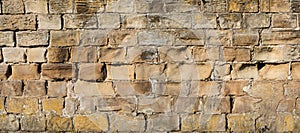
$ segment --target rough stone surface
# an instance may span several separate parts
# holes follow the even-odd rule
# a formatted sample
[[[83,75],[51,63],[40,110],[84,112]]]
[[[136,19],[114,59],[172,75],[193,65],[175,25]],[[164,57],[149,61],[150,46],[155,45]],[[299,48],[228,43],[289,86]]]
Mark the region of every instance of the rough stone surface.
[[[16,34],[17,42],[17,46],[39,46],[48,45],[48,33],[46,32],[35,32],[31,31],[33,32],[17,32]]]
[[[38,64],[17,64],[12,66],[12,77],[10,78],[17,80],[30,80],[39,79],[40,76],[38,72]]]
[[[3,53],[4,62],[25,62],[25,53],[26,49],[22,48],[4,48],[2,49]]]
[[[29,96],[37,97],[41,96],[45,96],[46,94],[46,90],[45,81],[33,80],[29,80],[31,81],[26,81],[24,84],[24,95]]]
[[[26,15],[1,15],[0,18],[0,30],[35,30],[36,28],[36,17],[37,16],[28,14]]]
[[[68,79],[72,78],[72,73],[73,69],[72,64],[43,64],[42,67],[42,77],[46,79]]]

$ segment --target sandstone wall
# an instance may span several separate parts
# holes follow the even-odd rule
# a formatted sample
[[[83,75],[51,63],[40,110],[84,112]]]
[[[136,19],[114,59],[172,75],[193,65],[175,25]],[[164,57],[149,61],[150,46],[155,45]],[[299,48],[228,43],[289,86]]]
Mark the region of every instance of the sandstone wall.
[[[0,131],[36,132],[80,131],[109,132],[179,132],[183,131],[256,132],[300,132],[300,5],[300,0],[0,0],[0,62]]]

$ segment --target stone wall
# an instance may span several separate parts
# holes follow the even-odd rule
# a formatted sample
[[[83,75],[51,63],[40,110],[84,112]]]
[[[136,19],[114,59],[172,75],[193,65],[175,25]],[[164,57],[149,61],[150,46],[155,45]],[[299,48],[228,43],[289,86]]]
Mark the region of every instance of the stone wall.
[[[0,0],[0,62],[0,131],[41,131],[61,131],[128,132],[132,131],[141,132],[179,132],[184,131],[255,132],[300,132],[300,0],[295,0]]]

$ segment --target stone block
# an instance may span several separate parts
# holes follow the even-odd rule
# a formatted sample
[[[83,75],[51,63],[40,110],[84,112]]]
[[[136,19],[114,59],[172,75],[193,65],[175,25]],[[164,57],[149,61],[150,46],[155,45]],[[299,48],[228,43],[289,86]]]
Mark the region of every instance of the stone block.
[[[258,45],[259,41],[259,35],[258,31],[250,30],[235,30],[233,33],[232,42],[233,46],[251,46]]]
[[[33,80],[29,80],[31,81],[24,81],[25,86],[24,87],[24,95],[29,96],[38,97],[45,96],[46,94],[46,88],[45,83],[46,85],[45,81]]]
[[[44,99],[42,102],[43,111],[47,113],[54,113],[60,115],[62,114],[62,111],[64,107],[63,108],[64,104],[63,106],[64,102],[64,99],[60,98],[53,98],[49,99]]]
[[[255,105],[257,103],[261,101],[262,100],[258,98],[254,98],[249,96],[243,96],[239,97],[236,97],[234,100],[234,102],[232,110],[233,113],[243,113],[254,112],[256,110]]]
[[[113,33],[115,31],[107,30],[84,30],[86,31],[81,31],[80,40],[81,45],[86,46],[100,46],[107,45],[108,39],[108,35],[109,33]],[[118,31],[121,32],[123,31]],[[114,40],[109,40],[112,41]]]
[[[132,65],[108,65],[107,68],[107,79],[110,80],[133,80],[134,78],[134,66]]]
[[[174,41],[174,34],[171,33],[171,32],[156,30],[149,30],[147,31],[142,31],[138,32],[138,36],[137,34],[138,40],[138,45],[149,46],[149,45],[160,46],[172,45],[172,44]]]
[[[30,62],[46,62],[45,56],[46,54],[46,48],[29,48],[31,49],[27,49],[27,55],[26,53],[27,57],[27,61]]]
[[[105,80],[106,76],[106,72],[104,70],[106,69],[104,65],[99,63],[86,63],[84,64],[80,64],[79,67],[79,71],[78,78],[82,80],[98,81],[102,81]]]
[[[192,49],[189,48],[184,46],[182,48],[181,46],[171,47],[165,46],[167,47],[164,47],[158,48],[159,55],[161,60],[165,60],[171,62],[190,62],[188,61],[192,60]]]
[[[73,62],[96,62],[97,60],[97,49],[96,47],[92,47],[88,46],[90,47],[75,47],[71,48],[71,56],[70,61]]]
[[[97,20],[96,15],[90,14],[66,14],[63,16],[64,22],[64,28],[68,29],[83,28],[87,29],[90,28],[97,28]]]
[[[219,48],[217,47],[193,47],[192,51],[193,55],[193,58],[191,58],[195,61],[200,61],[200,62],[212,60],[219,60]]]
[[[47,0],[25,0],[24,2],[25,8],[25,12],[28,13],[42,13],[46,14],[48,13],[47,4]]]
[[[102,62],[110,62],[114,63],[123,62],[125,61],[126,51],[126,49],[122,48],[100,48],[100,54],[99,61]]]
[[[282,99],[284,100],[280,101],[276,110],[278,112],[288,112],[292,113],[295,107],[295,103],[296,103],[295,99],[289,98],[285,99]]]
[[[242,15],[240,14],[221,14],[219,15],[220,27],[223,28],[230,28],[237,29],[241,28],[242,20]]]
[[[167,67],[166,71],[167,79],[173,81],[179,81],[196,80],[201,80],[205,79],[210,78],[212,70],[212,64],[210,63],[201,63],[197,64],[169,64]]]
[[[264,30],[262,33],[262,44],[265,45],[278,45],[283,44],[281,45],[294,44],[300,44],[300,32],[296,30],[297,31],[280,31]]]
[[[104,11],[104,7],[107,3],[107,1],[97,0],[92,1],[86,0],[75,0],[75,13],[83,14],[87,14],[94,13],[102,12]]]
[[[260,61],[274,62],[286,60],[284,59],[288,58],[284,55],[286,55],[285,49],[286,50],[288,49],[284,46],[273,47],[263,46],[257,46],[259,47],[254,47],[254,51],[253,60]]]
[[[258,12],[259,6],[259,0],[229,0],[228,7],[229,12]]]
[[[2,1],[2,9],[3,13],[12,14],[24,13],[24,4],[22,0],[6,0]]]
[[[63,117],[55,115],[50,115],[47,119],[47,130],[53,131],[57,132],[58,131],[64,132],[62,131],[71,131],[73,126],[72,125],[72,119],[67,117]]]
[[[171,98],[169,97],[164,97],[160,96],[162,97],[153,98],[143,97],[139,98],[138,111],[139,112],[141,112],[149,114],[153,113],[157,113],[161,112],[162,113],[171,112]]]
[[[9,62],[7,63],[16,62],[25,62],[25,53],[26,49],[22,48],[3,48],[2,51],[3,51],[2,55],[3,53],[4,62]]]
[[[250,28],[265,28],[270,26],[271,18],[271,16],[267,14],[246,14],[244,18],[246,19],[244,20],[245,22],[244,26]]]
[[[124,28],[133,29],[142,29],[146,28],[149,24],[147,23],[149,22],[147,16],[143,14],[139,14],[135,15],[132,14],[128,15],[123,15],[121,16],[122,28],[124,23]]]
[[[286,85],[285,83],[284,90],[284,95],[288,97],[297,98],[300,94],[300,89],[299,85],[300,87],[300,82],[298,81],[289,81],[289,83],[288,81]]]
[[[72,64],[42,64],[42,78],[47,79],[70,79],[72,78],[73,70],[74,70]]]
[[[10,75],[9,76],[9,72],[8,69],[9,71],[9,66],[5,64],[1,65],[0,66],[0,79],[7,79]]]
[[[255,64],[246,64],[240,63],[236,63],[232,65],[233,69],[231,75],[233,79],[257,79],[259,77],[258,66]]]
[[[22,82],[20,81],[1,81],[0,84],[1,96],[22,96]]]
[[[250,87],[249,81],[245,80],[229,80],[231,81],[226,81],[224,85],[224,89],[223,92],[224,90],[223,94],[227,96],[229,95],[230,96],[241,96],[245,95],[244,89],[248,88],[249,87]]]
[[[14,38],[14,33],[11,31],[6,31],[4,32],[0,32],[0,46],[14,46],[15,42],[14,43],[14,39],[13,36]]]
[[[66,62],[68,60],[69,56],[69,49],[67,48],[59,48],[51,47],[46,50],[48,50],[47,54],[47,58],[49,62]]]
[[[8,98],[6,102],[7,110],[8,113],[13,113],[30,114],[35,114],[39,112],[39,108],[38,99],[36,98],[23,98],[19,97],[17,98]]]
[[[245,48],[231,47],[225,47],[221,48],[223,49],[223,56],[222,56],[224,61],[228,61],[231,62],[236,61],[243,62],[250,61],[250,57],[251,55],[250,50],[249,48]]]
[[[199,111],[198,108],[199,110],[199,102],[197,97],[179,97],[175,99],[173,105],[172,104],[173,108],[172,110],[177,113],[193,113]]]
[[[40,75],[38,71],[38,64],[14,64],[16,65],[12,65],[12,75],[11,79],[18,80],[30,80],[39,79],[40,77]]]
[[[124,13],[130,13],[135,12],[134,3],[136,1],[128,0],[123,0],[121,1],[117,0],[114,0],[107,2],[106,9],[107,12],[111,12]]]
[[[31,14],[27,14],[25,15],[1,15],[0,18],[0,30],[36,30],[36,16]]]
[[[25,115],[23,116],[22,116],[21,120],[20,124],[21,122],[21,130],[24,131],[29,131],[34,132],[32,131],[38,132],[45,131],[46,127],[46,118],[42,115]]]
[[[42,15],[38,15],[38,29],[47,29],[58,30],[62,28],[61,25],[61,16],[59,15],[48,15],[40,14]]]
[[[207,98],[201,99],[200,104],[203,104],[203,111],[207,114],[214,114],[229,113],[230,111],[230,98],[228,97],[205,97]]]
[[[163,72],[165,68],[164,64],[137,64],[135,65],[136,71],[135,69],[136,79],[139,80],[148,80],[154,78],[152,79],[156,79],[160,77],[160,75],[163,75]],[[132,74],[134,73],[130,73]],[[134,75],[130,75],[132,76]]]
[[[184,13],[172,13],[174,14],[162,15],[147,15],[149,24],[148,22],[150,28],[159,29],[165,29],[170,28],[168,29],[189,28],[190,30],[192,23],[192,16],[190,14]]]
[[[46,46],[48,45],[48,41],[49,35],[48,37],[48,32],[40,31],[24,31],[20,32],[17,32],[16,35],[17,42],[17,46]]]
[[[12,131],[16,131],[19,130],[20,126],[19,128],[19,122],[18,118],[14,115],[10,114],[1,114],[0,117],[0,130]]]
[[[73,8],[74,4],[73,6],[73,1],[71,0],[59,0],[61,1],[53,0],[49,0],[49,12],[52,13],[72,13]]]
[[[101,28],[116,29],[120,28],[121,22],[121,18],[119,14],[113,13],[102,13],[104,14],[99,14],[97,15],[98,19],[98,27]]]
[[[114,47],[131,46],[136,46],[137,44],[137,33],[136,31],[128,30],[114,30],[109,33],[109,45]]]
[[[110,127],[111,131],[128,132],[133,132],[135,131],[140,132],[145,131],[145,127],[146,121],[144,120],[144,116],[141,115],[137,116],[124,115],[115,113],[114,113],[110,115],[109,116],[111,128]]]
[[[260,4],[260,11],[263,12],[289,12],[291,11],[290,6],[291,8],[291,1],[289,0],[263,0],[265,1],[261,1]]]
[[[217,26],[217,22],[216,17],[217,19],[216,15],[212,14],[203,14],[197,13],[193,15],[192,20],[193,24],[192,22],[192,27],[193,29],[204,28],[216,28]]]
[[[275,80],[286,80],[288,78],[289,72],[289,64],[268,64],[264,66],[259,72],[259,74],[262,79]]]
[[[48,96],[51,97],[65,97],[67,94],[67,83],[63,81],[59,81],[61,82],[48,82]]]
[[[106,98],[101,98],[101,97],[96,99],[96,105],[97,111],[103,112],[106,111],[117,111],[121,114],[129,114],[129,115],[137,109],[136,105],[137,103],[137,99],[133,97],[117,98],[110,97]]]
[[[90,115],[78,115],[74,116],[74,129],[77,131],[91,131],[95,132],[106,131],[108,130],[108,120],[107,115],[103,114],[94,114]]]
[[[296,28],[297,26],[297,16],[293,14],[275,14],[273,15],[272,16],[272,28]]]
[[[164,132],[176,130],[179,130],[179,116],[172,114],[161,114],[159,115],[155,115],[150,117],[147,124],[147,131],[154,132]]]
[[[227,46],[231,46],[231,41],[232,35],[231,31],[227,30],[208,30],[205,32],[206,38],[206,44],[209,45],[215,45],[220,46],[218,45]]]
[[[63,46],[75,46],[79,45],[80,37],[80,32],[78,31],[73,31],[70,30],[66,31],[51,31],[50,34],[50,46],[56,47]]]
[[[79,94],[81,96],[110,96],[114,95],[114,90],[111,82],[105,82],[93,83],[82,81],[78,81],[75,85],[74,89],[75,93]]]
[[[228,127],[230,130],[231,131],[238,132],[251,131],[255,131],[255,118],[252,118],[251,114],[229,114],[227,118],[228,118]]]

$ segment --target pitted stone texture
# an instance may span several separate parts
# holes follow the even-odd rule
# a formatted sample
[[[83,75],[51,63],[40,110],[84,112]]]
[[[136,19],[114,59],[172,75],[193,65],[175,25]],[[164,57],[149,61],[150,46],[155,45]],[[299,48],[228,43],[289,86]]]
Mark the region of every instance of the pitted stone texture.
[[[47,0],[26,0],[24,1],[25,9],[26,13],[48,13],[47,4]]]
[[[72,125],[72,119],[67,117],[63,117],[55,115],[50,115],[47,119],[47,130],[54,131],[71,131],[73,126]]]
[[[15,80],[17,81],[1,81],[0,84],[1,90],[0,88],[1,92],[1,96],[21,96],[22,94],[22,83],[23,82],[19,81]]]
[[[107,115],[103,114],[94,114],[90,115],[76,115],[74,118],[74,129],[77,131],[89,131],[94,132],[107,131],[108,129],[108,120]]]
[[[37,31],[31,31],[29,32],[25,31],[23,32],[17,32],[16,34],[17,42],[17,46],[44,46],[48,45],[48,32],[39,31],[35,32]]]
[[[40,14],[42,15],[38,15],[38,29],[57,29],[55,30],[61,29],[61,20],[60,15],[48,15]]]
[[[64,62],[68,60],[69,56],[69,49],[67,48],[56,48],[52,47],[47,49],[48,50],[47,54],[47,58],[49,62]]]
[[[10,31],[5,31],[7,32],[0,32],[0,46],[14,46],[15,43],[13,39],[14,35],[14,33]]]
[[[73,5],[74,7],[72,0],[63,0],[59,1],[55,0],[49,0],[49,9],[50,13],[72,13]]]
[[[46,120],[45,116],[41,115],[24,115],[23,117],[22,115],[21,122],[21,130],[26,131],[36,131],[34,132],[41,131],[45,131],[46,127]]]
[[[27,98],[17,97],[15,98],[8,98],[7,101],[7,111],[8,113],[12,113],[29,114],[35,114],[39,112],[38,107],[39,109],[38,105],[39,107],[38,103],[38,99],[36,98]]]
[[[3,114],[1,115],[0,116],[0,129],[2,130],[17,131],[19,128],[19,121],[15,115],[10,114],[6,115],[7,114]]]
[[[6,0],[2,1],[2,7],[3,13],[14,14],[22,13],[26,12],[24,10],[24,4],[22,0]]]
[[[42,78],[47,79],[71,79],[73,76],[72,77],[73,71],[74,70],[72,64],[43,64],[42,67]]]
[[[36,28],[36,16],[31,14],[26,14],[28,15],[1,15],[0,18],[0,30],[35,30]]]
[[[63,46],[75,46],[79,45],[80,37],[80,33],[79,31],[75,31],[70,30],[66,31],[51,31],[50,34],[50,46],[56,47]]]
[[[40,75],[38,71],[38,64],[16,64],[12,66],[12,77],[10,78],[17,80],[30,80],[39,79],[40,77]]]
[[[33,80],[29,80],[31,81],[25,81],[24,91],[24,95],[28,96],[37,97],[45,96],[46,94],[46,88],[45,83],[46,85],[45,81]]]

